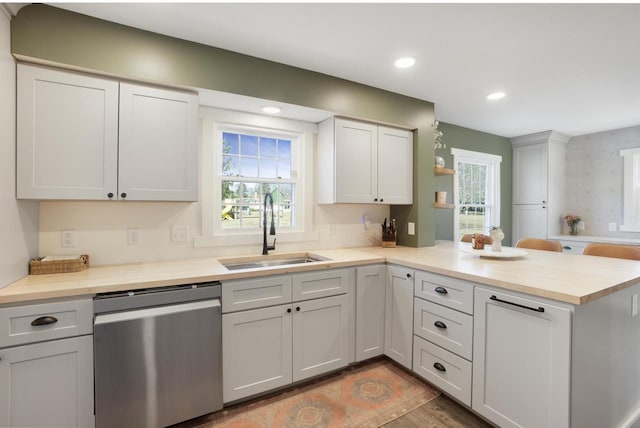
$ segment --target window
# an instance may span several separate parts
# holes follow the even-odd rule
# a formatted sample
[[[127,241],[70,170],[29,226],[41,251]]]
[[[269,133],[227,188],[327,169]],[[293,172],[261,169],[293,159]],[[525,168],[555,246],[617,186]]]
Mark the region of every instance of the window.
[[[455,173],[454,178],[454,202],[456,206],[454,213],[454,236],[458,239],[467,233],[480,233],[487,234],[491,226],[500,224],[500,170],[501,156],[452,148],[450,152],[453,156]]]
[[[200,107],[202,145],[201,170],[202,236],[196,237],[195,245],[199,247],[253,244],[262,242],[263,203],[266,193],[272,193],[278,242],[318,239],[317,232],[312,232],[311,215],[312,205],[312,142],[317,129],[316,124],[212,108]]]
[[[633,149],[628,149],[620,150],[620,154],[623,158],[624,166],[624,176],[623,203],[624,207],[623,222],[620,226],[620,231],[635,232],[640,232],[640,147]]]

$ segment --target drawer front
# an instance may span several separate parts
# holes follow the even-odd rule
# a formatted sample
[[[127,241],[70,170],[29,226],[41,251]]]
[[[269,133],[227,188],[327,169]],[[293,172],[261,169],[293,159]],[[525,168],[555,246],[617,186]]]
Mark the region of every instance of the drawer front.
[[[222,291],[222,312],[225,313],[248,309],[252,309],[283,304],[290,303],[292,298],[292,284],[290,275],[285,276],[259,277],[243,280],[223,282],[221,287]]]
[[[299,301],[348,293],[349,269],[339,269],[337,270],[320,271],[293,275],[293,301]]]
[[[415,296],[469,314],[473,314],[473,292],[474,284],[466,281],[455,278],[427,272],[416,271],[415,280]]]
[[[414,348],[413,371],[442,390],[463,403],[469,406],[471,405],[471,393],[472,363],[425,340],[417,336],[414,336]]]
[[[414,333],[422,338],[427,340],[468,360],[472,360],[473,324],[473,318],[469,315],[417,298],[415,298],[414,307]]]
[[[17,345],[89,334],[93,333],[93,299],[87,299],[73,300],[0,308],[0,326],[6,326],[0,330],[0,348]]]

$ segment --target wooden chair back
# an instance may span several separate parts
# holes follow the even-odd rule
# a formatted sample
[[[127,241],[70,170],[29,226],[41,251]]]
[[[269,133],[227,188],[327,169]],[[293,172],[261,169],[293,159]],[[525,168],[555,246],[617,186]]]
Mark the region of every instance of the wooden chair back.
[[[588,255],[635,260],[640,260],[640,247],[629,246],[625,245],[603,244],[597,243],[593,243],[586,246],[583,252],[584,255]]]
[[[521,238],[516,244],[516,248],[523,248],[541,250],[549,251],[562,252],[562,246],[559,241],[542,239],[536,238]]]

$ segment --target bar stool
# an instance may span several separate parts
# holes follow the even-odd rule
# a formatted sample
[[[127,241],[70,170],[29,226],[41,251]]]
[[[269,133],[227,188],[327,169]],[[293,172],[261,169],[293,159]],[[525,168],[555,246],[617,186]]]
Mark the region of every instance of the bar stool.
[[[640,260],[640,247],[629,246],[625,245],[619,245],[607,244],[593,243],[586,246],[583,252],[584,255],[600,256],[605,257],[626,259],[635,260]]]
[[[562,252],[562,246],[559,241],[542,239],[536,238],[521,238],[516,244],[516,248],[523,248],[541,250],[558,252]]]

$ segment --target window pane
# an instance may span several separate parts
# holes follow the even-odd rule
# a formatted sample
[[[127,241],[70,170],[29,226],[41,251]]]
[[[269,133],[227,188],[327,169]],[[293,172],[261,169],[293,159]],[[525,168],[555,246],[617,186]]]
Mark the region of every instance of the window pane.
[[[238,134],[223,132],[223,153],[226,154],[235,154],[235,155],[239,154],[239,138]]]
[[[240,154],[243,156],[258,156],[258,137],[249,135],[241,135]]]
[[[223,202],[236,203],[240,203],[240,183],[231,181],[222,181],[222,198]]]
[[[242,187],[242,196],[244,204],[260,204],[261,200],[260,191],[260,185],[257,183],[244,183]]]
[[[223,157],[222,170],[222,174],[226,176],[238,176],[240,171],[239,172],[239,168],[238,157],[236,156],[225,155]]]
[[[260,158],[260,172],[259,177],[266,178],[277,178],[276,171],[276,159],[268,159]]]
[[[240,175],[244,177],[258,177],[258,158],[252,158],[240,157]]]
[[[260,157],[276,157],[277,152],[276,139],[272,138],[260,137]]]
[[[242,207],[241,218],[241,228],[256,228],[260,227],[261,223],[261,214],[260,205],[246,205]]]
[[[278,172],[277,170],[278,177],[285,179],[290,179],[291,177],[291,161],[288,159],[282,159],[278,161]]]
[[[281,184],[279,187],[283,201],[285,201],[292,202],[293,186],[292,184]]]
[[[281,158],[291,158],[291,142],[292,141],[288,140],[279,139],[278,142],[278,157]]]

